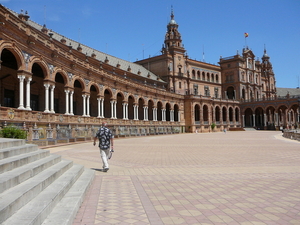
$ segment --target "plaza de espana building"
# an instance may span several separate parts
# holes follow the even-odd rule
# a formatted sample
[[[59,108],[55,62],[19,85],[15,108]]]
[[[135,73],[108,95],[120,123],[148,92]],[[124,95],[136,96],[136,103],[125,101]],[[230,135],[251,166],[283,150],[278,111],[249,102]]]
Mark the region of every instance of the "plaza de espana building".
[[[265,130],[278,130],[282,128],[295,128],[299,122],[300,89],[277,88],[272,64],[265,48],[260,59],[246,46],[241,52],[229,57],[221,57],[217,65],[190,59],[182,42],[182,38],[172,11],[163,43],[161,54],[135,62],[131,62],[109,55],[68,38],[30,20],[27,12],[16,13],[0,4],[0,127],[12,125],[27,131],[27,142],[42,145],[49,145],[61,143],[90,140],[104,120],[108,122],[110,128],[114,130],[115,137],[121,137],[166,134],[174,134],[188,132],[218,132],[226,130],[242,130],[247,127]]]

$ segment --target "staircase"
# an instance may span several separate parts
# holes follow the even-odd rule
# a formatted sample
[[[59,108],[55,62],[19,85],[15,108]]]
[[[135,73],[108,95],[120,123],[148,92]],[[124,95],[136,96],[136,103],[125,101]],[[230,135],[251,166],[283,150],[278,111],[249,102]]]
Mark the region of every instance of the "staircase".
[[[38,146],[31,144],[26,144],[25,140],[0,138],[0,224],[5,225],[30,225],[57,225],[72,224],[78,210],[83,200],[84,196],[94,177],[94,171],[87,169],[80,165],[75,164],[71,161],[62,159],[59,155],[50,154],[49,150],[44,150],[38,149]]]
[[[255,128],[251,127],[244,127],[244,130],[247,131],[257,131]]]

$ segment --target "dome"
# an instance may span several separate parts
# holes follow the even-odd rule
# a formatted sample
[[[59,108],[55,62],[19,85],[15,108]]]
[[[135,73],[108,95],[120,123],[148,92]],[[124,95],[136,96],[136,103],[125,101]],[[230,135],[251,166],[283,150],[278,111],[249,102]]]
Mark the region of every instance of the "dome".
[[[172,25],[177,24],[175,20],[173,19],[171,19],[169,23],[170,24],[174,24]]]
[[[171,15],[171,19],[169,23],[169,24],[173,25],[177,25],[176,21],[174,19],[174,15],[173,10],[172,8]]]
[[[264,49],[264,53],[262,58],[270,58],[267,53],[266,50],[267,49]]]

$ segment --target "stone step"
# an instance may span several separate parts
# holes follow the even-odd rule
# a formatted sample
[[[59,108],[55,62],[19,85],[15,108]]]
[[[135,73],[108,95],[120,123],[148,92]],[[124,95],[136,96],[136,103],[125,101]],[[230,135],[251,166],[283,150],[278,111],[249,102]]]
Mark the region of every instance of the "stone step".
[[[41,225],[72,225],[72,223],[84,199],[86,193],[93,180],[95,173],[95,171],[89,169],[85,169],[83,173],[76,182],[71,188],[68,192],[56,206],[50,214],[44,221]]]
[[[23,225],[40,225],[45,219],[53,209],[65,195],[80,176],[84,170],[84,166],[75,164],[74,165],[47,187],[44,191],[40,193],[23,207],[21,209],[14,213],[15,214],[1,224],[5,225],[18,224],[21,220]]]
[[[26,145],[18,146],[9,147],[2,149],[0,149],[0,160],[3,159],[11,157],[22,154],[38,150],[38,146],[33,144],[24,144]]]
[[[1,149],[17,146],[21,146],[26,144],[24,143],[26,143],[24,139],[20,139],[4,138],[0,138],[0,149]]]
[[[44,170],[57,163],[61,161],[61,156],[53,154],[26,165],[19,167],[5,173],[0,174],[0,193],[4,192],[4,191],[17,185],[36,175]]]
[[[21,166],[28,164],[37,160],[45,157],[51,154],[46,150],[38,150],[36,151],[35,151],[7,158],[0,160],[0,174],[4,172],[9,171]]]
[[[35,176],[16,186],[7,190],[0,194],[0,223],[4,222],[21,208],[33,199],[63,174],[70,168],[72,167],[73,163],[67,160],[62,160],[62,161],[52,166],[46,170],[41,172]],[[48,194],[50,197],[50,193],[55,192],[57,187],[54,184],[53,188],[48,189]],[[34,208],[40,208],[39,202]],[[22,222],[23,225],[23,220],[18,221]]]

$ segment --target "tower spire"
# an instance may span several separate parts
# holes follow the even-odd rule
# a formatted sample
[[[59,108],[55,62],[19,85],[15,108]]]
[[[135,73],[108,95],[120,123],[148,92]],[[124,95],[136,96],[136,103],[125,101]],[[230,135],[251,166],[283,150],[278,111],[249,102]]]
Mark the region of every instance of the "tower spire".
[[[165,40],[164,42],[165,46],[164,50],[169,51],[172,49],[173,51],[176,47],[176,51],[182,52],[186,52],[185,51],[182,45],[181,35],[178,30],[179,25],[176,22],[174,18],[173,6],[172,8],[171,6],[171,19],[167,25],[167,31],[165,36]]]

